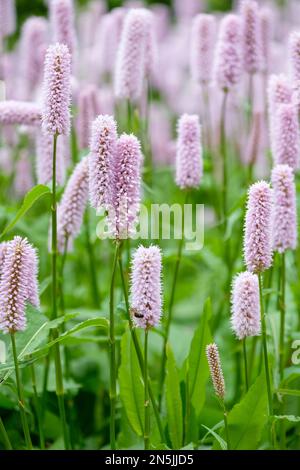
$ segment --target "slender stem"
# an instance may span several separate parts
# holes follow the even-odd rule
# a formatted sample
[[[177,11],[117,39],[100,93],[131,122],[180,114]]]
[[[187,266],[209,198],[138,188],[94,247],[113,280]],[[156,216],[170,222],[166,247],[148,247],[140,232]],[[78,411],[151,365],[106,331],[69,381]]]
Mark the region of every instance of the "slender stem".
[[[57,212],[56,189],[56,158],[57,142],[58,134],[54,135],[53,149],[52,172],[52,203],[51,207],[52,217],[52,316],[51,314],[52,319],[56,319],[58,315],[57,302],[57,292],[58,288],[57,281]],[[59,343],[55,343],[53,347],[54,349],[56,384],[56,393],[58,401],[60,418],[61,422],[64,439],[65,448],[68,450],[70,448],[68,428],[66,418],[64,400],[64,393],[62,369],[60,352]],[[56,328],[53,332],[53,339],[58,338],[58,332]]]
[[[227,186],[228,180],[227,156],[226,133],[226,114],[227,102],[228,92],[224,91],[222,103],[221,114],[221,137],[220,135],[221,140],[220,145],[221,143],[221,153],[223,161],[223,172],[222,205],[222,213],[224,221],[224,234],[227,230]]]
[[[144,428],[144,446],[145,450],[149,450],[150,446],[150,410],[148,380],[148,330],[146,327],[145,331],[144,348],[144,405],[144,417],[145,421]]]
[[[284,349],[285,327],[285,300],[286,278],[286,272],[285,253],[282,253],[281,258],[281,290],[280,313],[280,344],[279,348],[280,354],[280,379],[283,380],[284,368]]]
[[[127,125],[128,131],[129,133],[133,131],[133,112],[132,105],[129,99],[127,101]]]
[[[249,378],[251,382],[252,375],[253,373],[254,363],[256,355],[256,349],[258,341],[258,337],[256,336],[252,338],[252,342],[250,354],[249,367]]]
[[[286,279],[286,270],[285,253],[282,253],[281,258],[281,288],[280,311],[280,346],[279,344],[280,360],[279,362],[280,366],[280,380],[283,381],[284,371],[284,350],[285,328],[285,301]],[[286,439],[285,424],[284,420],[281,420],[280,425],[280,446],[281,450],[286,448]],[[283,415],[285,406],[284,401],[284,397],[281,406],[281,411]]]
[[[132,338],[139,364],[142,373],[144,376],[144,361],[141,349],[136,332],[133,326],[132,321],[130,314],[130,309],[127,291],[122,263],[122,259],[119,252],[119,266],[121,278],[123,292],[126,308]],[[158,427],[160,435],[162,442],[164,442],[165,438],[163,429],[160,417],[158,405],[157,405],[151,385],[151,381],[148,376],[148,386],[150,398],[152,405],[155,417]]]
[[[249,388],[248,371],[247,359],[246,342],[246,337],[242,340],[243,346],[243,351],[244,363],[245,381],[246,391],[247,393]]]
[[[86,241],[86,246],[89,259],[90,276],[91,282],[91,287],[94,307],[99,307],[100,303],[99,288],[98,290],[97,279],[95,258],[93,245],[91,242],[90,234],[89,213],[89,209],[87,208],[85,216]]]
[[[267,286],[270,291],[272,289],[273,277],[274,271],[274,267],[273,264],[269,270],[269,273],[267,282]],[[271,293],[269,292],[266,298],[266,301],[265,308],[267,312],[268,310],[271,297]]]
[[[61,260],[60,273],[59,277],[60,291],[60,304],[61,314],[64,315],[65,313],[65,308],[64,287],[64,270],[67,257],[67,252],[69,236],[66,236],[64,242],[64,247],[62,256]]]
[[[182,209],[182,221],[181,226],[182,228],[181,237],[178,244],[177,256],[175,266],[173,279],[172,283],[170,299],[165,333],[163,344],[162,358],[160,374],[160,388],[159,386],[160,394],[160,398],[159,402],[161,407],[162,393],[165,375],[166,357],[166,346],[168,341],[170,329],[171,324],[173,315],[173,309],[175,297],[179,268],[181,260],[183,247],[184,237],[184,207]],[[187,191],[185,198],[184,206],[187,202],[189,194]]]
[[[34,404],[37,420],[39,434],[40,442],[40,446],[43,451],[45,448],[45,442],[43,428],[43,423],[40,406],[40,403],[37,390],[36,380],[35,367],[33,362],[30,367],[31,371],[32,384],[33,390]]]
[[[15,368],[15,372],[17,388],[18,398],[18,403],[20,411],[22,424],[26,445],[28,449],[32,450],[32,445],[29,428],[27,417],[25,409],[23,389],[19,369],[18,360],[16,348],[15,336],[14,332],[10,334]]]
[[[227,411],[225,407],[225,404],[223,404],[224,410],[223,417],[224,421],[225,431],[227,446],[227,450],[231,450],[231,446],[230,442],[229,431],[227,415]]]
[[[71,147],[72,163],[75,165],[77,163],[78,159],[78,152],[77,135],[74,126],[72,126],[71,131]]]
[[[11,444],[7,433],[3,422],[1,416],[0,419],[0,433],[2,437],[3,443],[6,450],[11,450],[13,449]]]
[[[57,213],[56,190],[56,161],[57,139],[58,137],[56,133],[54,136],[53,147],[52,173],[52,203],[51,207],[52,221],[52,319],[57,318]]]
[[[110,417],[110,445],[112,450],[116,449],[115,421],[116,395],[116,361],[115,338],[114,308],[114,294],[115,280],[116,270],[119,253],[120,245],[117,240],[116,245],[115,252],[112,271],[110,289],[110,302],[109,306],[110,316],[109,333],[110,355],[110,410],[111,408]]]
[[[262,285],[262,274],[260,273],[258,274],[259,284],[260,301],[261,319],[261,328],[263,348],[264,362],[266,380],[268,400],[268,405],[269,415],[272,416],[273,414],[273,409],[272,396],[270,376],[268,358],[267,342],[266,331],[266,323],[265,318],[263,298]]]
[[[46,408],[46,398],[48,382],[50,366],[50,350],[45,359],[44,371],[43,380],[42,399],[42,407],[41,405],[42,412],[42,418],[44,421],[44,417]],[[48,339],[50,342],[51,336],[51,335],[49,335]]]

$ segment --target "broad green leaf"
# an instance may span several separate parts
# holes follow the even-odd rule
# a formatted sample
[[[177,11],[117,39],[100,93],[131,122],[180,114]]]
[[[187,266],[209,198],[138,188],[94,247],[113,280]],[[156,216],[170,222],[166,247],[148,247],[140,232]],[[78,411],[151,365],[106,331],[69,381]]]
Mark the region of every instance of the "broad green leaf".
[[[26,356],[31,356],[36,349],[42,344],[47,342],[50,329],[56,328],[61,324],[75,317],[72,315],[63,316],[51,321],[40,312],[31,306],[29,305],[26,310],[27,322],[27,329],[23,332],[18,332],[16,335],[16,343],[19,363],[20,367],[27,364],[24,360]],[[5,382],[14,370],[14,366],[9,335],[6,335],[0,332],[0,339],[6,344],[6,363],[0,365],[1,379],[1,383]]]
[[[205,401],[205,388],[207,380],[209,376],[209,371],[205,353],[206,345],[212,341],[212,338],[209,326],[209,321],[211,317],[211,303],[210,299],[207,299],[204,305],[203,312],[200,318],[199,326],[196,330],[192,341],[188,358],[188,371],[189,393],[191,402],[197,415],[200,413]]]
[[[95,327],[101,328],[107,331],[108,327],[108,320],[103,318],[94,319],[86,320],[71,328],[58,336],[55,340],[51,341],[41,348],[34,351],[30,354],[30,359],[35,359],[41,356],[47,352],[54,344],[59,343],[67,343],[69,339],[76,333],[83,330],[88,328]]]
[[[229,437],[232,450],[255,450],[260,440],[263,429],[267,422],[268,417],[267,410],[267,393],[264,373],[262,373],[251,387],[240,403],[234,406],[232,410],[228,414]]]
[[[131,337],[130,331],[128,329],[124,334],[121,341],[121,364],[119,370],[120,395],[129,423],[138,436],[143,436],[144,410],[144,388],[143,381],[136,353]]]
[[[227,450],[227,444],[221,436],[212,429],[204,425],[202,425],[208,432],[208,434],[211,434],[217,441],[219,443],[222,450]]]
[[[168,430],[173,449],[180,449],[183,441],[183,421],[182,404],[180,392],[179,376],[174,356],[169,344],[167,346],[166,384],[166,396],[167,414]]]
[[[14,218],[5,228],[0,237],[1,238],[13,228],[16,224],[26,213],[34,204],[36,201],[46,194],[50,194],[50,189],[44,185],[36,185],[27,193],[24,199],[21,207]]]

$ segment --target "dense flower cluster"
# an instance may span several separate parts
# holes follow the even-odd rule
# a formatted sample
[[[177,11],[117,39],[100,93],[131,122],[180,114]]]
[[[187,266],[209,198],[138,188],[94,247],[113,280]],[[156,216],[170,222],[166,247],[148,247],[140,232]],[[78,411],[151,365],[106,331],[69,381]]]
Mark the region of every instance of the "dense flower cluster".
[[[260,334],[260,311],[259,288],[258,279],[257,275],[249,272],[243,272],[236,276],[233,283],[232,296],[232,311],[231,322],[232,328],[238,339],[243,339],[249,336],[256,336]]]
[[[246,218],[245,223],[244,252],[245,262],[249,271],[254,273],[258,273],[267,269],[271,266],[272,260],[272,240],[271,236],[272,224],[272,207],[273,203],[272,196],[272,191],[269,184],[264,181],[260,181],[252,185],[249,190],[248,196]]]
[[[0,295],[1,299],[0,308],[0,328],[2,331],[12,333],[20,330],[24,330],[26,326],[26,317],[25,315],[26,301],[37,307],[39,306],[38,287],[37,281],[38,265],[36,250],[30,245],[26,239],[16,236],[13,240],[5,245],[5,251],[2,262],[0,285]]]
[[[161,278],[161,271],[162,267],[161,252],[158,246],[153,246],[147,247],[141,246],[135,251],[133,258],[131,280],[131,309],[132,319],[135,325],[145,329],[153,327],[158,325],[161,317],[162,309]]]

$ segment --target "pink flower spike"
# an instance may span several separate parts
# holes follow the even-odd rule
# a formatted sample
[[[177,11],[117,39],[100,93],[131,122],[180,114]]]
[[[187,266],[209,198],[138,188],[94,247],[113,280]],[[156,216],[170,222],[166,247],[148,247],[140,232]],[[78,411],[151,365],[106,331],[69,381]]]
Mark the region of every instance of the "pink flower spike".
[[[32,171],[32,165],[29,156],[28,151],[24,150],[20,152],[18,161],[16,163],[14,183],[14,188],[17,198],[23,198],[28,191],[34,186]]]
[[[46,134],[55,135],[63,134],[68,135],[70,130],[70,105],[71,89],[70,84],[71,62],[71,57],[69,52],[67,46],[58,43],[49,47],[46,54],[44,74],[43,97],[43,123],[42,121],[43,130]]]
[[[194,81],[200,83],[209,83],[212,78],[212,71],[216,34],[216,20],[214,16],[210,14],[199,14],[194,18],[191,32],[190,51],[190,62],[191,74]]]
[[[73,54],[76,40],[74,20],[74,9],[73,0],[50,0],[50,17],[53,40],[54,43],[59,43],[63,44],[67,46],[70,54]]]
[[[298,105],[300,102],[300,32],[296,31],[290,34],[289,41],[289,61],[291,77],[293,88],[297,93],[297,97]]]
[[[13,125],[15,124],[33,126],[40,126],[42,117],[41,112],[41,108],[37,104],[30,102],[20,101],[9,100],[5,101],[0,101],[0,124],[7,125]]]
[[[135,325],[141,328],[146,329],[157,326],[159,324],[162,312],[162,290],[161,283],[162,259],[160,248],[156,246],[152,246],[148,247],[140,246],[134,253],[132,265],[131,280],[130,299],[132,319]]]
[[[1,243],[0,244],[0,279],[1,281],[2,270],[4,263],[5,257],[6,255],[9,242],[3,242]]]
[[[229,14],[222,19],[220,26],[218,39],[215,53],[214,68],[214,75],[217,85],[223,90],[230,90],[240,82],[242,74],[242,50],[241,43],[242,39],[241,34],[241,20],[237,15]]]
[[[260,26],[260,22],[258,6],[257,2],[253,0],[243,0],[241,5],[242,29],[243,53],[244,67],[246,72],[250,74],[254,74],[261,70],[262,66],[262,40]]]
[[[122,134],[117,142],[116,149],[116,153],[112,168],[113,181],[111,207],[109,207],[109,213],[108,220],[115,238],[118,239],[126,239],[135,232],[135,227],[138,221],[138,214],[140,206],[141,176],[142,155],[139,140],[133,135]]]
[[[79,92],[78,103],[78,115],[77,122],[78,140],[78,144],[80,149],[85,149],[89,147],[90,140],[91,136],[91,127],[92,123],[98,114],[99,112],[99,100],[98,91],[95,85],[88,85]]]
[[[66,241],[68,242],[67,248],[71,247],[73,239],[79,234],[81,227],[85,209],[87,205],[88,197],[88,157],[85,157],[77,164],[68,182],[58,208],[57,226],[58,236],[58,249],[62,254],[64,250]]]
[[[269,7],[264,7],[259,11],[260,33],[261,38],[262,58],[262,69],[264,72],[268,72],[270,67],[271,51],[271,44],[273,29],[273,12]]]
[[[216,343],[213,343],[206,346],[206,354],[210,371],[211,377],[216,395],[223,401],[225,397],[225,383],[218,348]]]
[[[280,105],[277,112],[274,131],[271,134],[274,140],[272,146],[274,154],[274,158],[275,164],[288,164],[295,172],[299,167],[300,145],[300,138],[298,116],[297,108],[294,103],[289,104],[284,104]]]
[[[48,23],[43,17],[30,17],[25,22],[22,28],[21,42],[20,47],[21,75],[24,80],[23,89],[24,87],[24,98],[30,100],[32,93],[40,82],[42,76],[45,52],[48,40]]]
[[[16,31],[16,9],[15,0],[0,0],[0,39],[10,35]]]
[[[244,245],[244,254],[245,262],[249,271],[253,273],[259,273],[269,268],[272,263],[272,241],[271,237],[272,223],[272,210],[273,206],[272,191],[269,184],[264,181],[260,181],[251,185],[248,194],[247,208],[245,224]]]
[[[178,125],[177,154],[176,152],[176,183],[181,189],[196,188],[199,186],[201,180],[203,169],[201,138],[201,131],[198,115],[191,115],[183,114],[179,120]]]
[[[24,330],[26,326],[26,318],[25,314],[26,302],[30,303],[39,308],[38,287],[37,277],[38,269],[38,261],[36,251],[28,242],[17,235],[12,241],[8,243],[2,269],[2,273],[0,283],[0,295],[1,299],[0,308],[0,329],[6,333],[13,333],[20,330]]]
[[[144,9],[131,9],[127,14],[125,18],[120,43],[117,54],[115,70],[115,96],[119,99],[128,99],[133,101],[137,101],[141,97],[143,89],[143,82],[145,74],[145,63],[146,41],[148,29],[148,11],[146,16]]]
[[[243,339],[250,336],[256,336],[260,334],[260,310],[259,287],[257,275],[249,272],[243,272],[236,276],[233,283],[231,303],[232,301],[232,310],[231,323],[233,331],[239,340]]]
[[[113,117],[108,115],[101,115],[96,118],[92,124],[89,164],[89,189],[91,205],[96,209],[105,208],[110,204],[111,200],[112,179],[111,170],[114,161],[117,139],[117,125]]]
[[[273,223],[272,227],[273,247],[274,251],[281,253],[285,252],[288,248],[294,250],[297,245],[297,221],[296,198],[295,180],[292,168],[287,165],[277,165],[272,171],[272,175],[271,179],[274,193],[274,200]]]

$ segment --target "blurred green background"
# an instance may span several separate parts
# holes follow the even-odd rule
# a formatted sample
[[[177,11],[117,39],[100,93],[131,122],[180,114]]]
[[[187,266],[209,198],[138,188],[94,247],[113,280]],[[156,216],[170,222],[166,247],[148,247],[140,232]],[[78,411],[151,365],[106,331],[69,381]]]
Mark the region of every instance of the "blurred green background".
[[[16,0],[17,9],[18,17],[19,24],[22,24],[24,20],[29,16],[34,15],[45,15],[47,11],[46,2],[43,0],[34,0],[30,1],[26,0]],[[209,9],[218,10],[226,10],[231,8],[232,4],[232,0],[209,0],[207,3]],[[160,3],[170,5],[173,3],[173,0],[145,0],[145,3],[151,4],[156,3]],[[107,0],[107,4],[109,8],[111,8],[122,5],[123,0]],[[91,0],[76,0],[77,5],[83,5],[89,2]]]

